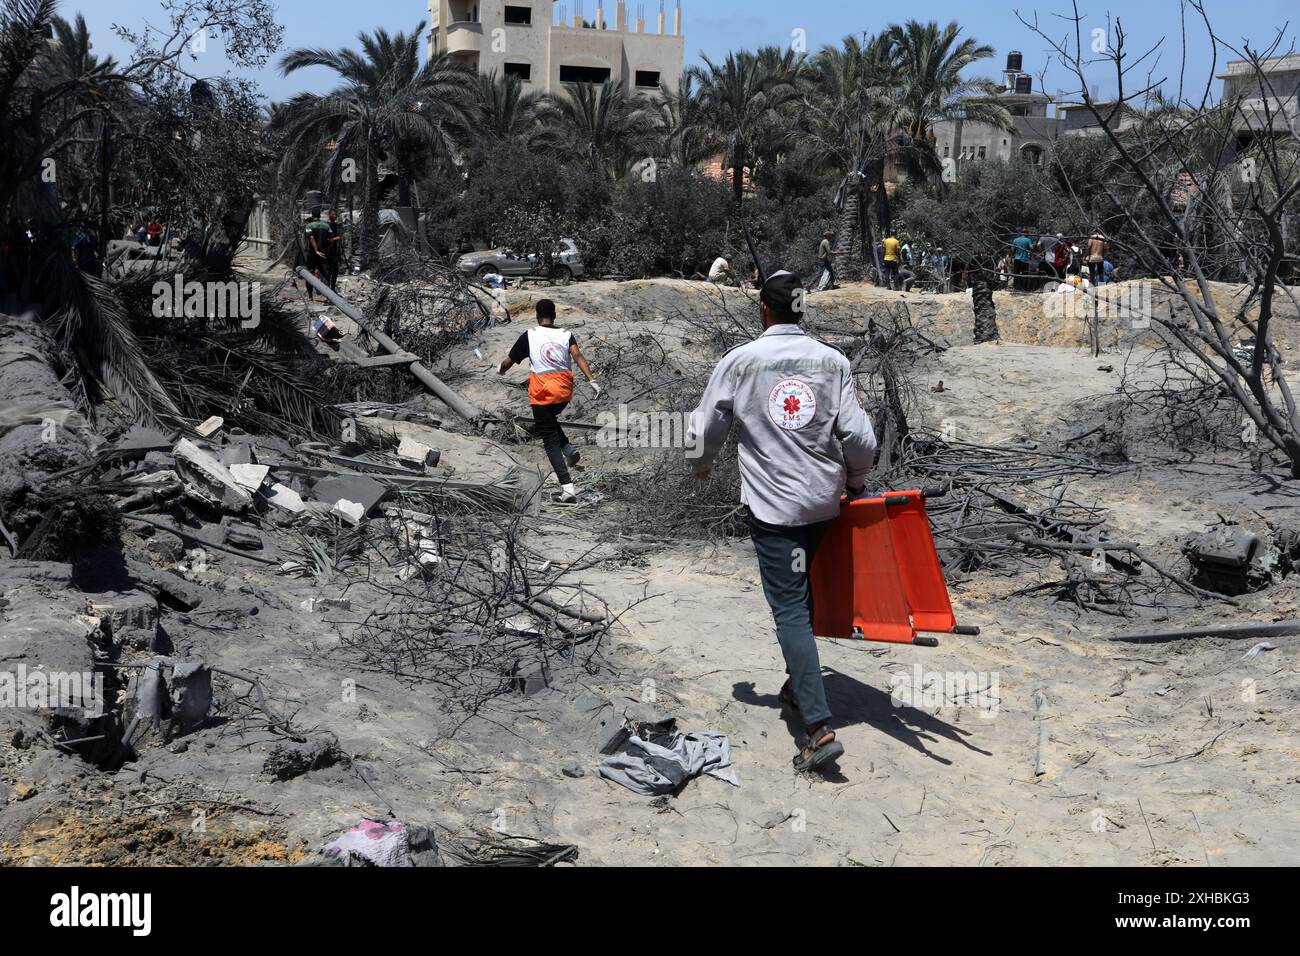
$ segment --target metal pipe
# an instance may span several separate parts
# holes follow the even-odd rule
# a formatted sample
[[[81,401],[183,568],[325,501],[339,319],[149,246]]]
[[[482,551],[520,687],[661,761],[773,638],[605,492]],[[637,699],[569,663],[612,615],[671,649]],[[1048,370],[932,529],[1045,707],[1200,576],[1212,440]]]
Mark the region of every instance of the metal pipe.
[[[304,268],[300,267],[295,272],[328,301],[351,319],[389,354],[397,355],[406,353],[398,343],[384,333],[373,328],[367,323],[359,309],[340,296]],[[409,367],[412,374],[436,396],[461,417],[473,422],[484,417],[484,412],[441,381],[423,364],[414,361]]]
[[[1152,642],[1163,642],[1204,637],[1215,637],[1235,639],[1281,636],[1300,634],[1300,620],[1290,620],[1267,624],[1263,623],[1132,633],[1113,636],[1108,640],[1139,643]]]

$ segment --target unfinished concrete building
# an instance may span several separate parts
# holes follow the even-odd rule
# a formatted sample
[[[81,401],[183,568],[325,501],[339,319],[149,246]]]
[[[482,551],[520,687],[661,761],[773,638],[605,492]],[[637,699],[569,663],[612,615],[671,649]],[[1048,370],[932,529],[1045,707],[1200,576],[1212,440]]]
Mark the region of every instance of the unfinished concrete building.
[[[657,91],[661,82],[675,91],[684,66],[684,44],[680,0],[672,13],[671,33],[664,2],[660,1],[655,31],[648,31],[644,4],[638,5],[635,21],[630,20],[626,1],[613,2],[614,21],[606,20],[607,3],[596,2],[593,20],[585,19],[583,0],[572,0],[574,15],[569,19],[570,4],[536,0],[429,0],[430,24],[428,48],[431,55],[444,50],[475,67],[479,73],[515,76],[546,92],[557,93],[576,83],[620,82],[629,93]]]
[[[1009,160],[1018,158],[1034,164],[1041,162],[1044,155],[1060,134],[1061,119],[1049,115],[1050,96],[1034,91],[1034,77],[1023,70],[1023,57],[1017,50],[1008,54],[1003,88],[996,96],[996,101],[1005,106],[1011,114],[1015,129],[1006,132],[987,123],[956,118],[935,123],[935,146],[941,161],[958,169],[967,162],[989,159]]]
[[[1258,65],[1249,60],[1230,60],[1217,78],[1223,81],[1222,103],[1237,103],[1240,109],[1233,120],[1239,146],[1246,146],[1254,137],[1267,133],[1276,136],[1293,136],[1300,123],[1300,53],[1262,58]]]

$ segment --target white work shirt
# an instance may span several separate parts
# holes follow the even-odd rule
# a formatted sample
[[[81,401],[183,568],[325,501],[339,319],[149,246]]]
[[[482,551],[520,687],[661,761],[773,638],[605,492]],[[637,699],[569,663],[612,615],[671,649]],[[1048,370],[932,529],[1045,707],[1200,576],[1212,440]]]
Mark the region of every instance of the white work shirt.
[[[877,445],[870,419],[859,402],[850,363],[844,355],[807,335],[798,324],[777,324],[757,339],[727,352],[714,371],[699,406],[691,417],[687,445],[702,452],[696,467],[710,466],[726,441],[733,423],[738,423],[739,466],[742,483],[742,500],[759,521],[778,526],[801,526],[836,518],[845,486],[862,487],[874,463]]]

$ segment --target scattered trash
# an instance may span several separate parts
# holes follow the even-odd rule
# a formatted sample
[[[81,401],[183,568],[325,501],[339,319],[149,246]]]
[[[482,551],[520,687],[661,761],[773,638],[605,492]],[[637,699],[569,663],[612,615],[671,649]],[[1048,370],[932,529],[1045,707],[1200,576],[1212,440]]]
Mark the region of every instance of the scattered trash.
[[[331,319],[325,316],[320,316],[313,320],[312,325],[313,332],[322,341],[328,342],[341,340],[344,336]]]
[[[352,610],[352,604],[349,598],[309,598],[300,603],[301,609],[310,613],[331,610]]]
[[[1245,594],[1267,583],[1267,575],[1253,565],[1260,550],[1261,540],[1258,536],[1241,527],[1222,524],[1201,533],[1192,535],[1184,545],[1184,551],[1193,567],[1192,583],[1216,593],[1234,596]]]
[[[330,735],[322,735],[314,740],[300,744],[277,744],[266,757],[262,771],[277,780],[287,781],[311,772],[338,765],[346,767],[351,765],[350,757],[339,748],[337,739]]]
[[[325,846],[321,851],[326,857],[343,866],[409,867],[414,866],[442,866],[431,830],[421,827],[410,827],[399,821],[388,823],[365,819]]]
[[[731,765],[731,749],[729,739],[723,734],[711,731],[684,734],[674,733],[666,740],[657,727],[655,735],[663,742],[657,743],[631,733],[623,744],[623,749],[606,758],[599,766],[599,775],[643,796],[676,795],[695,777],[706,774],[738,787],[739,783],[734,770],[727,770]]]

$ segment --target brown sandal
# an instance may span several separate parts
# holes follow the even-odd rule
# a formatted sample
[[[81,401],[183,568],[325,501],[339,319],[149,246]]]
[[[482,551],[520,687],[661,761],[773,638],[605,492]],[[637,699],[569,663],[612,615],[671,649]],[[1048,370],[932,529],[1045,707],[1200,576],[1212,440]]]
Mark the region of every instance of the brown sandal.
[[[835,732],[824,724],[810,732],[801,750],[792,760],[796,771],[801,773],[813,771],[822,767],[843,755],[844,749],[835,736]]]

